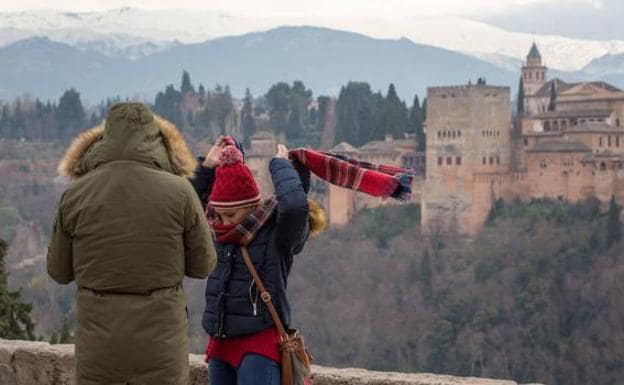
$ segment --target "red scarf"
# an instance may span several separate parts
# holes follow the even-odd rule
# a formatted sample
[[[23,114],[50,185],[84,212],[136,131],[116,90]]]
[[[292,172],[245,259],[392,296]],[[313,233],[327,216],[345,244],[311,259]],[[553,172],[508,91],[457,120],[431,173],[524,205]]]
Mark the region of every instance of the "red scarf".
[[[373,196],[385,198],[391,197],[400,200],[408,200],[411,195],[411,186],[414,174],[412,170],[395,166],[379,165],[357,160],[346,155],[321,152],[303,148],[298,148],[289,151],[289,158],[295,161],[295,167],[304,167],[320,178],[338,186],[362,192]]]
[[[263,202],[238,224],[232,224],[226,225],[221,222],[211,206],[207,204],[206,213],[207,217],[215,233],[218,243],[232,243],[244,246],[248,245],[253,239],[262,226],[269,220],[274,212],[277,205],[277,201],[275,197],[271,197]]]

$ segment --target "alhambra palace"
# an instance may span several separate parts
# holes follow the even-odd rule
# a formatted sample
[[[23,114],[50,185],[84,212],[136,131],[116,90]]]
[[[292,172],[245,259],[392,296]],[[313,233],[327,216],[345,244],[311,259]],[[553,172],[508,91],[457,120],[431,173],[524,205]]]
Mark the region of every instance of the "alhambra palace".
[[[559,79],[550,79],[537,46],[533,44],[522,67],[522,93],[524,97],[514,118],[509,87],[486,85],[484,81],[473,84],[428,88],[425,130],[427,139],[426,152],[418,152],[416,140],[412,137],[396,139],[391,137],[356,148],[347,143],[341,143],[328,151],[346,154],[365,161],[401,165],[415,170],[412,201],[421,203],[423,229],[447,229],[454,227],[460,234],[473,235],[482,227],[494,202],[500,198],[506,201],[548,198],[574,202],[594,196],[606,205],[613,195],[619,204],[624,204],[624,129],[620,126],[624,118],[624,91],[604,82],[589,81],[569,83]],[[363,208],[396,203],[368,197],[339,187],[332,186],[318,194],[327,207],[332,225],[345,225],[357,211]],[[270,194],[271,186],[266,169],[275,148],[275,138],[267,132],[260,132],[252,138],[248,162],[260,182],[262,190]]]

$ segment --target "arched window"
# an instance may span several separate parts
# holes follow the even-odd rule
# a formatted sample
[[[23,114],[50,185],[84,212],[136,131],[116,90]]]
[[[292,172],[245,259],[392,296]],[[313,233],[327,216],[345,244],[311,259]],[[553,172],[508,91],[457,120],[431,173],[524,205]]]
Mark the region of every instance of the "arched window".
[[[551,128],[550,126],[550,122],[549,121],[545,121],[544,124],[544,130],[545,132],[549,132]]]
[[[607,167],[605,162],[601,162],[600,166],[600,170],[603,171],[604,171],[608,168]]]
[[[461,130],[458,130],[458,137],[461,137]]]
[[[553,131],[558,131],[559,129],[559,125],[558,121],[553,121],[552,126]]]
[[[608,147],[611,147],[611,137],[609,134],[607,142],[608,143]]]
[[[485,156],[483,156],[482,160],[482,164],[485,165],[486,165],[487,161]]]
[[[564,119],[561,123],[561,129],[562,131],[567,129],[567,121],[565,120]]]
[[[438,166],[441,166],[443,163],[443,159],[442,157],[438,157]]]
[[[500,165],[500,158],[497,154],[496,159],[496,164],[499,165]]]
[[[491,155],[489,158],[489,164],[492,165],[494,161],[493,157]]]
[[[603,146],[603,142],[602,137],[599,137],[599,147],[602,147]]]
[[[452,157],[448,156],[450,157],[447,157],[446,161],[447,165],[451,165],[452,163]]]
[[[441,138],[441,133],[439,130],[437,133],[438,138]]]
[[[460,165],[462,164],[462,160],[460,156],[457,156],[456,159],[456,165]]]

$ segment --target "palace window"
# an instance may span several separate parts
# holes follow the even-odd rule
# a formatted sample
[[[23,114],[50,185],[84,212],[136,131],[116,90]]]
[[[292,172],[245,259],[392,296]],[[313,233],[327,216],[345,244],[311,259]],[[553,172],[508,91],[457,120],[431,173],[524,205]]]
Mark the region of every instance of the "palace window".
[[[499,165],[500,163],[500,158],[497,154],[496,159],[496,164]]]
[[[451,165],[452,163],[452,157],[448,156],[450,157],[447,157],[446,162],[447,165]]]
[[[494,161],[494,159],[491,155],[489,158],[489,164],[492,165]]]
[[[456,165],[460,165],[462,164],[462,160],[460,156],[457,156],[456,159]]]
[[[526,138],[524,138],[524,145],[527,146],[528,146],[528,139]]]
[[[608,142],[607,140],[608,146],[609,147],[611,147],[611,137],[609,134],[608,138]]]
[[[545,132],[549,132],[551,128],[550,126],[550,122],[549,121],[545,121],[544,124],[544,130]]]
[[[620,127],[620,119],[618,118],[616,118],[615,124],[616,122],[616,127]]]
[[[487,161],[486,162],[486,158],[484,155],[482,159],[482,164],[485,165],[486,165]]]
[[[443,159],[442,157],[438,157],[438,166],[441,166],[443,163]]]
[[[545,169],[547,166],[546,160],[541,160],[540,163],[540,168]]]
[[[602,147],[603,146],[603,142],[602,137],[599,137],[599,147]]]

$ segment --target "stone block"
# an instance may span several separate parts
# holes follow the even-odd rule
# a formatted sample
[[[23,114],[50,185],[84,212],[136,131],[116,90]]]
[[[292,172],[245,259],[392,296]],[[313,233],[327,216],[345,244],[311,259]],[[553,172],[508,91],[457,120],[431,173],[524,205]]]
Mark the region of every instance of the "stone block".
[[[17,385],[32,385],[37,384],[60,385],[75,385],[74,370],[74,350],[73,345],[51,345],[47,344],[43,345],[37,345],[17,348],[14,355],[13,365],[17,381]]]

